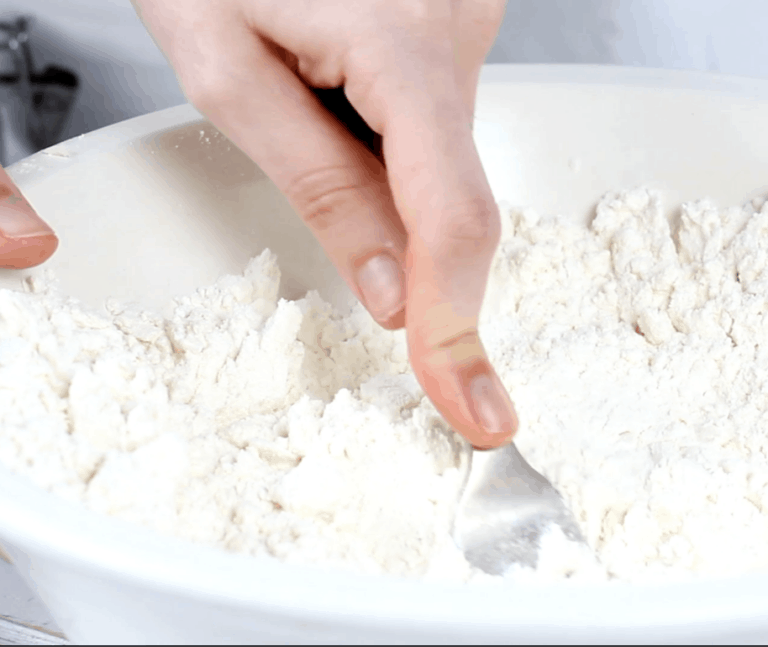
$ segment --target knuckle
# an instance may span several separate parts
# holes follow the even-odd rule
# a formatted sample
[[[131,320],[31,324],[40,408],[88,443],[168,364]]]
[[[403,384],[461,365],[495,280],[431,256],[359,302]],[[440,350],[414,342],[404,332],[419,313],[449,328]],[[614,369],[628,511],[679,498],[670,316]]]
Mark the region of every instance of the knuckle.
[[[453,257],[465,257],[490,254],[495,250],[499,242],[501,233],[501,225],[498,210],[495,204],[482,199],[478,199],[450,207],[442,211],[442,234],[440,238],[444,245],[443,252]]]
[[[454,2],[444,2],[440,0],[400,0],[393,4],[393,14],[398,24],[405,25],[409,28],[418,27],[423,34],[432,37],[449,33],[451,17],[455,12],[456,7]]]
[[[380,21],[378,27],[389,33],[390,38],[397,38],[398,48],[402,51],[406,51],[411,55],[426,52],[434,48],[440,43],[446,43],[451,41],[451,33],[452,3],[439,0],[398,0],[387,4],[387,10],[385,14],[380,14]]]
[[[207,74],[203,72],[187,78],[182,81],[186,95],[190,102],[203,113],[208,114],[217,112],[219,107],[225,99],[232,96],[233,86],[224,74]]]
[[[499,26],[503,19],[506,6],[505,2],[498,0],[477,0],[474,2],[462,5],[461,9],[467,12],[463,16],[460,10],[461,17],[474,28],[474,33],[482,37],[486,37],[495,38]]]
[[[371,189],[372,181],[360,169],[338,166],[315,169],[301,175],[292,181],[285,190],[285,194],[294,206],[302,219],[315,230],[326,230],[353,215],[360,200],[361,193]]]
[[[428,0],[406,0],[395,3],[396,14],[399,21],[414,24],[423,24],[428,25],[435,16],[435,3]]]

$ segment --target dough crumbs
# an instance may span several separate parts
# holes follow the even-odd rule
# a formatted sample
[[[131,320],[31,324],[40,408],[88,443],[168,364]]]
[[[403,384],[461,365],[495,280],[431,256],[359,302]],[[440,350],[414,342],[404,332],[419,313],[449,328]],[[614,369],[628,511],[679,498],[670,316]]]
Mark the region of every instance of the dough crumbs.
[[[470,448],[440,418],[409,369],[404,333],[382,331],[360,305],[343,317],[313,292],[295,302],[278,298],[280,275],[275,255],[266,249],[238,276],[228,276],[175,302],[169,319],[112,300],[100,314],[61,293],[51,275],[26,282],[24,293],[0,289],[0,463],[47,490],[96,511],[224,550],[365,573],[482,583],[499,581],[471,568],[450,538],[454,511],[470,461]],[[670,228],[657,193],[641,189],[605,195],[588,228],[563,217],[543,217],[530,210],[507,210],[481,319],[483,341],[517,407],[522,427],[515,442],[527,460],[559,489],[579,521],[590,550],[572,545],[555,529],[543,536],[538,570],[512,569],[507,577],[524,581],[678,580],[697,576],[727,576],[768,569],[768,217],[768,205],[760,200],[741,208],[720,209],[708,200],[685,204],[678,222]]]

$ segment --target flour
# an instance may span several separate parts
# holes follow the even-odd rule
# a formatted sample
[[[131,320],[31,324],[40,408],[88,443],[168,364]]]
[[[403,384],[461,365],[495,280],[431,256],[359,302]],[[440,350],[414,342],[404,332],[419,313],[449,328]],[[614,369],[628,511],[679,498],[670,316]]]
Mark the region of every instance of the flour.
[[[50,281],[32,282],[25,293],[0,290],[0,461],[53,493],[85,503],[91,509],[202,543],[255,555],[268,554],[296,563],[318,563],[365,572],[428,576],[433,554],[453,554],[455,577],[465,578],[470,570],[449,537],[453,508],[467,468],[469,449],[444,423],[409,372],[404,333],[384,333],[359,305],[349,317],[341,318],[313,292],[295,302],[278,299],[279,273],[274,255],[267,250],[251,262],[242,277],[231,276],[174,303],[174,315],[168,320],[112,302],[107,304],[108,315],[97,315],[59,294]]]
[[[496,306],[484,329],[486,345],[518,407],[522,430],[516,442],[522,454],[562,492],[609,575],[629,580],[681,578],[689,574],[729,575],[768,567],[768,360],[764,342],[768,328],[768,208],[761,204],[720,212],[708,201],[684,205],[678,231],[671,232],[656,195],[640,190],[604,197],[589,230],[559,219],[540,220],[533,212],[514,213],[507,225],[512,230],[497,257],[488,302]]]
[[[242,276],[229,276],[176,302],[168,319],[113,301],[101,315],[62,295],[51,277],[26,283],[27,292],[0,291],[0,462],[48,490],[100,512],[201,543],[239,552],[368,573],[455,580],[486,580],[468,565],[450,537],[452,518],[470,460],[470,449],[441,419],[409,371],[404,333],[382,331],[360,306],[344,318],[312,292],[298,301],[280,300],[278,260],[267,250],[252,261]],[[589,228],[526,211],[504,213],[504,239],[497,254],[481,321],[483,340],[517,406],[522,426],[516,441],[523,455],[561,491],[579,522],[604,576],[631,580],[729,574],[768,568],[768,353],[763,344],[768,328],[768,213],[763,204],[721,211],[707,201],[684,205],[678,230],[671,232],[655,194],[639,190],[604,197]],[[544,537],[538,573],[516,571],[512,577],[542,579],[594,573],[594,566],[555,532]]]

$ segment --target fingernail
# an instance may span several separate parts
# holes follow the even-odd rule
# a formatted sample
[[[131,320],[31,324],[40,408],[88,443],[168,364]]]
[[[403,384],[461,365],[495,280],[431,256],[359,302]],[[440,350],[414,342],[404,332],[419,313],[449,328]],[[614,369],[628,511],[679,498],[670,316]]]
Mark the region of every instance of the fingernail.
[[[23,206],[16,206],[8,202],[11,198],[0,203],[0,235],[6,238],[22,238],[53,235],[51,228],[47,225],[33,212]],[[21,199],[17,199],[21,204]]]
[[[478,422],[489,435],[501,435],[508,436],[510,440],[514,435],[517,428],[517,417],[512,404],[507,395],[491,376],[484,372],[472,378],[469,385],[469,391],[473,412]]]
[[[386,319],[397,313],[402,307],[404,300],[403,277],[400,265],[393,257],[385,253],[381,253],[369,259],[358,271],[358,283],[364,299],[367,306],[376,319]]]
[[[13,238],[5,238],[0,234],[0,268],[7,269],[21,269],[34,267],[45,261],[54,253],[58,246],[58,239],[54,234],[39,236],[24,236]]]

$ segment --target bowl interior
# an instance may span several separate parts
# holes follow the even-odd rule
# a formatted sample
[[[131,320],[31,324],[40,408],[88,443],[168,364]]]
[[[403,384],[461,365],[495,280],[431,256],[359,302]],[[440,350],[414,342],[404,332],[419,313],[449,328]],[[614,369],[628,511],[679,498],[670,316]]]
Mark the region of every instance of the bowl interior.
[[[352,297],[305,226],[262,171],[190,107],[184,106],[141,117],[56,146],[14,165],[10,171],[40,214],[52,224],[61,238],[61,249],[46,265],[57,272],[66,291],[96,306],[112,295],[160,310],[173,297],[214,281],[223,274],[242,271],[249,258],[267,246],[277,253],[283,273],[283,296],[294,298],[313,288],[343,308]],[[748,198],[768,191],[768,83],[696,74],[610,68],[530,66],[488,66],[480,87],[475,126],[476,141],[497,200],[517,206],[531,206],[544,213],[559,213],[587,221],[602,193],[646,184],[662,190],[671,215],[682,201],[709,196],[723,205],[739,204]],[[17,287],[21,273],[0,270],[0,287]]]
[[[263,172],[188,105],[129,121],[59,145],[22,161],[10,170],[32,204],[55,229],[60,239],[60,249],[46,265],[57,273],[65,291],[98,308],[109,296],[124,299],[161,311],[173,297],[212,283],[225,273],[241,273],[249,259],[267,246],[278,254],[283,271],[282,297],[299,298],[310,288],[318,289],[341,306],[348,295],[334,299],[335,290],[346,290],[313,237]],[[21,273],[0,270],[0,287],[17,287]],[[42,272],[42,267],[23,274]]]
[[[249,258],[268,246],[278,254],[283,272],[283,295],[292,299],[314,288],[343,308],[351,296],[305,227],[264,173],[187,105],[135,119],[64,143],[18,163],[9,170],[36,209],[59,233],[62,247],[47,265],[60,274],[63,290],[99,308],[106,297],[124,298],[160,310],[173,297],[212,282],[224,273],[242,272]],[[485,70],[476,114],[476,140],[497,200],[588,221],[597,199],[606,191],[648,184],[663,191],[672,216],[681,201],[710,196],[722,205],[738,204],[768,189],[768,82],[721,78],[700,74],[574,67],[498,66]],[[417,595],[418,585],[382,584],[374,589],[347,577],[307,579],[295,568],[264,564],[152,536],[141,530],[129,538],[119,522],[60,506],[0,469],[0,535],[19,548],[68,556],[99,572],[148,581],[156,586],[249,603],[289,604],[327,610],[344,601],[346,613],[455,622],[459,610],[490,627],[536,623],[564,627],[593,621],[642,627],[653,622],[690,622],[698,613],[750,613],[768,602],[765,578],[735,581],[719,587],[680,589],[700,610],[683,615],[669,605],[675,594],[647,588],[574,596],[573,590],[526,592],[499,601],[485,589],[475,592],[433,587]],[[0,287],[18,287],[20,278],[43,270],[23,272],[0,271]],[[318,596],[315,587],[335,587],[333,595]],[[613,603],[614,615],[606,621],[602,609]],[[269,588],[257,588],[269,572]],[[188,564],[197,563],[193,579]]]

